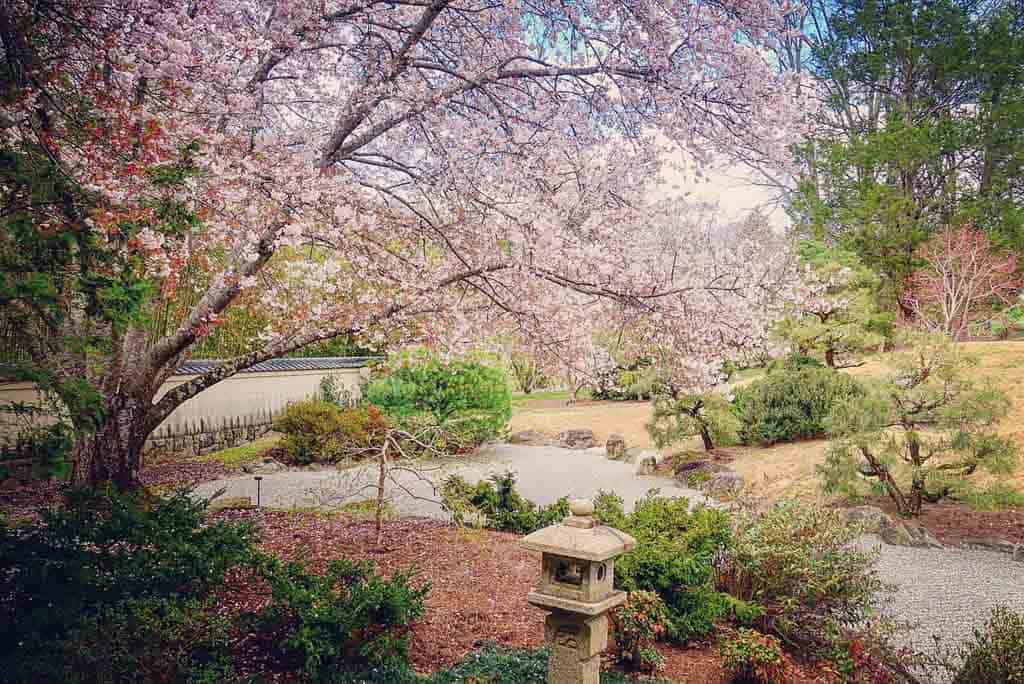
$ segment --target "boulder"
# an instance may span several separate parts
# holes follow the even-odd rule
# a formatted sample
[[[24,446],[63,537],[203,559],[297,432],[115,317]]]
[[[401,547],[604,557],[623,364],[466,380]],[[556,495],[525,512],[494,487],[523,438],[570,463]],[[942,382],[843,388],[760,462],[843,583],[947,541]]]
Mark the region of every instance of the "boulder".
[[[740,474],[727,468],[725,471],[714,473],[708,480],[701,484],[701,489],[707,494],[714,497],[733,496],[741,492],[745,485],[745,480]]]
[[[963,539],[960,544],[962,547],[979,550],[995,551],[1008,554],[1012,556],[1018,551],[1019,545],[1004,539],[993,537],[969,537]]]
[[[512,434],[509,438],[509,443],[534,446],[542,446],[547,444],[549,440],[544,434],[534,430],[523,430]]]
[[[862,525],[866,528],[866,531],[878,534],[883,528],[892,526],[894,523],[892,518],[878,507],[869,505],[863,505],[847,509],[845,513],[847,523]]]
[[[243,465],[243,471],[252,474],[268,474],[286,470],[287,466],[271,458],[265,458],[257,462],[250,464]]]
[[[654,475],[657,470],[658,462],[656,456],[652,455],[641,457],[638,463],[636,473],[639,476],[643,476]]]
[[[698,483],[708,480],[714,475],[718,473],[728,472],[731,470],[726,466],[707,459],[702,460],[688,461],[677,465],[674,474],[675,479],[682,484],[688,486],[693,486]]]
[[[654,458],[657,463],[661,463],[661,458],[657,451],[649,448],[633,447],[626,450],[626,453],[624,459],[627,463],[634,463],[639,465],[641,461],[647,458]]]
[[[942,544],[925,528],[918,523],[907,521],[900,521],[890,520],[891,524],[884,525],[879,531],[879,535],[884,542],[892,545],[925,548],[944,548]]]
[[[558,436],[558,441],[560,446],[571,449],[588,449],[593,447],[595,443],[593,431],[589,429],[571,429],[561,432]]]
[[[606,455],[608,459],[617,460],[621,460],[625,458],[627,453],[627,449],[625,440],[623,436],[619,434],[610,434],[605,444]]]

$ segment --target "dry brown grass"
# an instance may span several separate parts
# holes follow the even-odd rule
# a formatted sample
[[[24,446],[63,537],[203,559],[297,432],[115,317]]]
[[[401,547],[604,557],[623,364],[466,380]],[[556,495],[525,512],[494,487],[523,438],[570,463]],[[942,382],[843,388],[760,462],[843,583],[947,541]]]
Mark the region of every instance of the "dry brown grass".
[[[611,433],[623,434],[629,446],[653,446],[644,426],[651,416],[651,406],[645,402],[592,402],[570,407],[554,401],[523,404],[515,409],[511,424],[512,431],[531,429],[552,435],[569,428],[588,428],[593,430],[598,443],[603,443]],[[827,440],[809,440],[765,448],[743,447],[732,449],[738,456],[731,466],[745,477],[753,494],[770,500],[785,496],[817,499],[820,495],[815,466],[823,461],[828,445]],[[976,376],[992,378],[1006,392],[1012,403],[1010,415],[1001,424],[1000,431],[1013,437],[1024,453],[1024,342],[970,342],[964,344],[965,349],[979,358]],[[890,368],[887,355],[873,357],[866,365],[849,371],[859,377],[881,376]],[[1019,489],[1024,489],[1024,464],[1007,482]],[[699,448],[699,440],[675,446],[670,451]],[[977,484],[986,484],[986,477],[978,477]]]
[[[526,404],[514,410],[510,425],[511,431],[534,430],[553,436],[563,430],[575,428],[593,429],[597,443],[603,444],[611,433],[622,434],[629,446],[653,446],[644,426],[651,416],[651,405],[647,402],[588,402],[566,407],[563,402],[546,401]]]

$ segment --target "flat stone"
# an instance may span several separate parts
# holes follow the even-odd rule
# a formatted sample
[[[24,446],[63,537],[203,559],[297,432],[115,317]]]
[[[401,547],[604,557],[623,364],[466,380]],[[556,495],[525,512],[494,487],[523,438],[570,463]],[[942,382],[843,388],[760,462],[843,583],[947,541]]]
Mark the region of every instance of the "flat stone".
[[[537,446],[543,446],[548,444],[549,440],[547,436],[535,430],[523,430],[511,434],[508,441],[512,444],[517,444]]]
[[[685,473],[685,472],[704,469],[711,465],[712,465],[710,459],[701,459],[699,460],[691,460],[680,463],[675,467],[675,474]]]
[[[892,524],[882,526],[878,534],[883,541],[891,545],[924,548],[945,548],[928,530],[918,523],[907,521],[892,521]]]
[[[966,538],[961,541],[961,547],[985,550],[990,550],[1005,553],[1012,555],[1017,552],[1018,545],[1010,541],[994,537],[978,537],[974,538]]]
[[[868,532],[878,533],[885,527],[889,527],[894,524],[893,519],[878,507],[869,505],[863,505],[846,509],[845,516],[847,522],[853,524],[863,525]]]
[[[717,473],[729,472],[731,470],[726,466],[706,459],[698,461],[689,461],[679,464],[676,468],[674,475],[675,479],[684,485],[689,486],[692,479],[698,479],[702,477],[706,474],[708,480]]]
[[[285,465],[272,459],[265,459],[257,463],[244,465],[242,471],[252,474],[265,474],[278,472],[288,469]]]
[[[745,480],[738,472],[727,470],[713,474],[709,479],[700,485],[700,489],[709,495],[714,496],[731,496],[737,494],[742,491],[745,485]]]
[[[565,448],[576,449],[588,449],[594,447],[595,443],[593,431],[589,429],[569,429],[562,432],[558,435],[558,439],[559,445]]]

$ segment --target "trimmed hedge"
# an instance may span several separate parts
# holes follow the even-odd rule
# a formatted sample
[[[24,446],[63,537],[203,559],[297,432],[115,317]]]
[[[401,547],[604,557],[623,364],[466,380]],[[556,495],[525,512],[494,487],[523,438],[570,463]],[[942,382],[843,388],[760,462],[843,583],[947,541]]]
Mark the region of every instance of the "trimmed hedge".
[[[420,425],[426,423],[437,425],[452,443],[466,448],[477,445],[500,434],[511,417],[511,391],[504,371],[475,362],[459,361],[444,362],[434,357],[428,357],[405,363],[368,385],[364,397],[399,424]]]
[[[823,437],[826,431],[826,420],[834,406],[852,397],[864,395],[863,387],[850,375],[829,368],[800,364],[790,368],[784,367],[736,390],[733,406],[741,424],[740,437],[743,443],[765,446],[780,442]]]

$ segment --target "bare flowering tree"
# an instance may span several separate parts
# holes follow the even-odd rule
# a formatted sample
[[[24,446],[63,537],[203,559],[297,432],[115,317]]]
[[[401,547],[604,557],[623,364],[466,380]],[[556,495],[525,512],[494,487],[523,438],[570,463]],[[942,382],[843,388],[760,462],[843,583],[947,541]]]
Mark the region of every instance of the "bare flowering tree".
[[[433,446],[442,434],[442,428],[431,426],[420,429],[406,429],[390,425],[385,422],[369,431],[367,442],[358,444],[354,442],[342,446],[341,457],[356,462],[372,462],[373,466],[356,466],[336,473],[310,493],[321,508],[336,508],[370,501],[372,505],[375,528],[375,540],[378,547],[383,544],[384,525],[389,510],[397,498],[442,505],[442,496],[438,491],[437,476],[442,474],[442,466],[436,462],[447,454]],[[426,462],[433,458],[435,463]]]
[[[1022,282],[1016,275],[1017,264],[1014,255],[1001,255],[997,253],[984,233],[968,225],[957,227],[950,226],[927,242],[919,251],[918,255],[925,265],[909,276],[904,300],[917,319],[929,329],[943,332],[956,340],[964,337],[970,324],[989,320],[993,314],[995,305],[1009,303],[1021,292]]]
[[[668,258],[689,236],[667,230],[686,208],[643,203],[645,187],[659,176],[660,139],[682,147],[697,161],[753,145],[783,163],[802,111],[793,87],[764,58],[783,19],[770,0],[560,2],[471,0],[107,0],[11,0],[0,5],[2,212],[0,305],[28,359],[15,370],[60,396],[76,426],[75,480],[135,485],[145,439],[177,406],[250,365],[344,334],[367,342],[433,338],[454,331],[488,331],[500,323],[532,334],[550,330],[549,313],[592,302],[636,321],[646,340],[682,358],[701,349],[697,370],[716,349],[730,347],[756,312],[758,282],[701,262]],[[259,324],[248,350],[156,399],[160,387],[205,336],[239,315]]]

